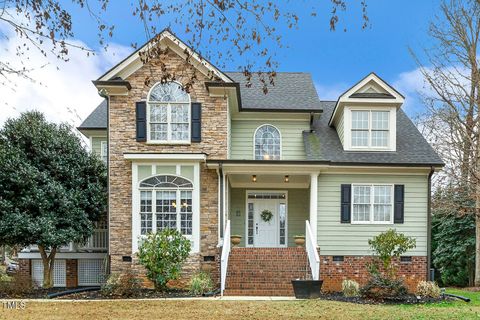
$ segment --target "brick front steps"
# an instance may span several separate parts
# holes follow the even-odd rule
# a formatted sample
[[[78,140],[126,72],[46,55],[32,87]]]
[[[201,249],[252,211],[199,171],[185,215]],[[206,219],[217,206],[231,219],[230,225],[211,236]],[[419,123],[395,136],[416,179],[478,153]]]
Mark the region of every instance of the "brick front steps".
[[[308,267],[307,256],[304,248],[232,248],[229,259],[227,274],[225,295],[260,296],[293,296],[293,291],[291,280],[299,278],[311,278],[310,273],[306,271]]]

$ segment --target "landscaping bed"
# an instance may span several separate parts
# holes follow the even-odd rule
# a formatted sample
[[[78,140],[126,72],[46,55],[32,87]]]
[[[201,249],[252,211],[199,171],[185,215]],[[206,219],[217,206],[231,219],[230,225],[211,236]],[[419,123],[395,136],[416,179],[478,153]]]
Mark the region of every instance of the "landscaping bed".
[[[54,299],[76,299],[87,300],[110,299],[144,299],[167,298],[181,298],[194,297],[189,291],[185,290],[176,290],[174,289],[166,291],[158,291],[151,289],[139,289],[126,296],[116,295],[104,294],[100,291],[90,291],[70,294],[59,297]]]
[[[393,298],[375,299],[364,298],[359,296],[357,297],[348,297],[344,296],[341,292],[334,292],[330,293],[322,293],[320,297],[321,300],[326,300],[343,302],[347,302],[359,304],[387,304],[391,305],[402,304],[414,304],[437,303],[456,300],[454,298],[446,296],[441,296],[438,298],[421,297],[419,300],[416,295],[410,294],[401,296]]]

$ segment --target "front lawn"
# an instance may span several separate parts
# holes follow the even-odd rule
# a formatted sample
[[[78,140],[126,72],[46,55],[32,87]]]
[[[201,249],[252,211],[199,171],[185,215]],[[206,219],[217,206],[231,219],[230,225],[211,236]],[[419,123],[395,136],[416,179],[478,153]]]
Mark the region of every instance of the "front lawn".
[[[480,318],[480,293],[469,292],[451,289],[448,292],[470,297],[473,301],[469,303],[457,301],[426,305],[398,305],[394,306],[376,305],[363,305],[322,300],[308,301],[232,301],[188,300],[122,301],[115,300],[109,301],[48,302],[27,302],[24,310],[8,310],[1,306],[0,319],[67,319],[73,316],[78,319],[188,319],[192,320],[200,318],[209,319],[320,319],[463,319],[469,319]]]

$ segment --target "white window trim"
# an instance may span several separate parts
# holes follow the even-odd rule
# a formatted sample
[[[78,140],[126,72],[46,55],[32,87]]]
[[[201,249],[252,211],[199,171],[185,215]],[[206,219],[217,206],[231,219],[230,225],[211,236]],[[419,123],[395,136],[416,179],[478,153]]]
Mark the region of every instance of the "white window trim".
[[[152,176],[158,175],[156,171],[156,166],[176,166],[176,175],[193,182],[192,199],[192,235],[187,237],[193,241],[191,253],[196,253],[200,252],[200,181],[200,162],[150,162],[140,161],[138,162],[132,162],[132,210],[131,214],[132,220],[132,254],[138,253],[139,242],[142,237],[141,233],[140,204],[140,191],[138,177],[138,166],[143,165],[152,165]],[[194,175],[193,180],[185,177],[181,176],[180,171],[181,166],[191,166],[192,164],[194,168]],[[152,215],[152,229],[154,221]]]
[[[276,126],[269,123],[263,123],[256,128],[253,135],[253,160],[256,160],[255,150],[256,144],[256,135],[259,129],[263,127],[264,126],[269,126],[273,127],[277,130],[279,134],[280,146],[280,151],[279,160],[282,160],[282,151],[283,147],[282,142],[282,134],[280,129]]]
[[[371,225],[369,224],[388,225],[393,225],[394,223],[393,214],[394,216],[394,184],[388,184],[382,183],[378,184],[366,183],[356,183],[351,185],[352,190],[351,191],[351,224],[364,224]],[[374,221],[373,217],[374,211],[374,194],[373,187],[375,186],[389,186],[391,189],[391,206],[390,221]],[[353,218],[354,196],[354,192],[353,190],[354,186],[370,186],[371,190],[370,195],[370,206],[369,221],[354,221]]]
[[[191,96],[187,93],[188,98],[188,102],[160,102],[156,101],[152,102],[148,99],[150,99],[151,91],[161,82],[156,82],[150,89],[147,96],[146,106],[147,136],[147,144],[160,144],[191,145]],[[171,140],[171,105],[183,105],[188,103],[188,140]],[[151,134],[150,113],[151,105],[160,105],[162,104],[167,105],[167,140],[151,140]],[[176,81],[169,81],[179,85],[182,86],[182,84]]]
[[[156,215],[159,214],[156,209],[157,191],[175,191],[175,200],[177,204],[176,208],[176,219],[177,231],[181,232],[181,196],[181,191],[188,191],[192,192],[192,225],[193,223],[193,192],[194,188],[181,188],[177,187],[167,188],[140,187],[138,189],[140,194],[143,191],[151,191],[152,210],[153,211],[149,213],[152,215],[152,228],[151,232],[157,232]],[[187,239],[192,240],[193,238],[193,224],[192,227],[192,235],[184,235]],[[154,177],[155,176],[149,176],[141,181]],[[140,216],[140,223],[141,221],[141,213],[139,209],[138,213]],[[182,177],[183,178],[191,182],[188,178]],[[141,237],[147,236],[142,234]],[[141,229],[139,233],[141,234]]]
[[[345,143],[343,148],[348,151],[396,151],[396,107],[378,107],[356,106],[354,107],[350,106],[344,108],[344,139]],[[371,118],[371,114],[376,111],[380,111],[389,112],[389,136],[388,145],[385,147],[377,147],[371,146],[371,127],[372,123]],[[363,146],[352,146],[352,111],[365,111],[369,112],[369,137],[368,142],[369,146],[361,147]]]
[[[100,155],[101,159],[105,161],[105,163],[109,162],[108,161],[108,146],[107,141],[101,141],[101,146]],[[106,145],[106,154],[104,154],[104,145]],[[104,159],[105,156],[105,160]]]

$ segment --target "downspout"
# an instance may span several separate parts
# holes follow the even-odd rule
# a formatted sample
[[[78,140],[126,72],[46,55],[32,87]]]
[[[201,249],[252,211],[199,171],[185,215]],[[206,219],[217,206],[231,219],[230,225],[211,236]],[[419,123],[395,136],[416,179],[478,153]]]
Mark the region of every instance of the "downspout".
[[[109,116],[110,102],[108,92],[105,90],[99,90],[98,93],[101,97],[105,99],[107,104],[107,161],[107,233],[107,238],[108,242],[107,251],[107,260],[106,262],[107,268],[105,268],[109,275],[111,273],[110,252],[110,214],[109,210],[110,188],[110,167],[109,163],[110,155],[109,157],[110,151],[110,145],[109,136],[110,138]]]
[[[427,272],[426,279],[430,281],[432,280],[431,277],[430,271],[431,267],[431,240],[432,228],[431,223],[432,225],[431,206],[431,196],[432,198],[431,191],[431,184],[432,176],[436,169],[432,166],[428,176],[428,194],[427,215]]]
[[[220,205],[220,238],[223,239],[223,235],[224,231],[223,226],[224,228],[224,191],[223,193],[224,187],[224,182],[223,167],[221,162],[219,165],[219,171],[220,187],[219,185],[220,191],[220,197],[219,201]]]

